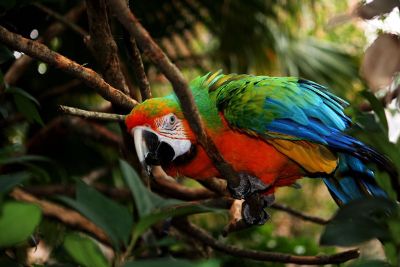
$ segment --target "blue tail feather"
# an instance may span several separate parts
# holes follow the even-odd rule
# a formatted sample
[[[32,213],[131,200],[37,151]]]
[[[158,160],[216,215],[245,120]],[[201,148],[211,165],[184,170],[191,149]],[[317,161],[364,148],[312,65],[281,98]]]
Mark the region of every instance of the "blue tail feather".
[[[339,205],[347,204],[349,202],[353,200],[362,198],[366,196],[379,197],[387,197],[387,195],[379,186],[376,182],[374,177],[374,173],[369,169],[365,165],[361,160],[353,156],[341,153],[343,154],[339,154],[339,165],[333,176],[328,178],[323,179],[332,196]]]

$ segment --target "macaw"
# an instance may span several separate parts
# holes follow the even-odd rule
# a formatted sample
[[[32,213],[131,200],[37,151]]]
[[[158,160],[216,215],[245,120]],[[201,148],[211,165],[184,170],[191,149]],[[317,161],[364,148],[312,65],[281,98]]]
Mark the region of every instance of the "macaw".
[[[294,184],[296,180],[305,177],[321,177],[335,201],[341,205],[366,195],[385,197],[386,193],[376,183],[373,173],[364,163],[373,162],[391,172],[395,172],[390,160],[371,147],[344,133],[352,124],[351,119],[343,113],[348,103],[331,93],[323,86],[308,80],[292,77],[276,77],[230,74],[226,76],[220,72],[214,72],[195,79],[189,84],[206,131],[213,141],[223,157],[231,165],[248,187],[244,190],[228,186],[233,197],[246,199],[250,194],[259,193],[266,197],[264,206],[269,206],[276,188]],[[151,165],[161,165],[170,176],[185,176],[200,180],[221,176],[211,160],[197,140],[182,112],[177,95],[171,94],[164,97],[149,99],[134,107],[125,120],[127,129],[133,136],[139,160],[149,172]],[[268,217],[264,210],[260,210],[260,216],[255,217],[243,212],[248,202],[244,201],[242,208],[243,219],[250,224],[263,224]]]

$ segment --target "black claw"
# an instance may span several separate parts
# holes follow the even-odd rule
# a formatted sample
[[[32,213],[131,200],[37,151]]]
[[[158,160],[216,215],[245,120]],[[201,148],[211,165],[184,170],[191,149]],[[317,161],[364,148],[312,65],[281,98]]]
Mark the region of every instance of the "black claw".
[[[264,204],[263,202],[263,207],[270,207],[274,204],[275,200],[275,198],[274,194],[268,194],[270,195],[266,195],[262,196],[262,197]]]
[[[263,208],[257,212],[257,215],[254,215],[251,209],[251,207],[247,201],[244,201],[242,205],[242,217],[245,222],[249,225],[262,225],[266,223],[270,217],[270,216]]]
[[[245,198],[250,195],[257,192],[262,192],[268,189],[268,186],[263,183],[260,179],[256,177],[244,172],[243,172],[238,173],[238,174],[240,178],[240,183],[237,187],[233,187],[229,182],[228,185],[228,189],[230,192],[233,198],[237,199],[241,199]]]
[[[240,183],[238,186],[234,187],[228,182],[227,186],[230,193],[234,199],[242,199],[249,195],[251,191],[251,185],[249,179],[241,177],[241,176],[239,173],[240,179]]]

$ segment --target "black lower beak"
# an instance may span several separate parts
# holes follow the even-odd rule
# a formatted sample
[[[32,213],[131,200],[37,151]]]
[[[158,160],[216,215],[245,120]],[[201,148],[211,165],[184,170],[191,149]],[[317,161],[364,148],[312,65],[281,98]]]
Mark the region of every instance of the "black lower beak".
[[[149,152],[145,156],[145,162],[147,165],[151,165],[155,166],[160,165],[164,165],[171,162],[174,158],[175,154],[174,150],[168,143],[160,141],[158,137],[155,133],[148,131],[143,131],[143,138],[145,142]]]

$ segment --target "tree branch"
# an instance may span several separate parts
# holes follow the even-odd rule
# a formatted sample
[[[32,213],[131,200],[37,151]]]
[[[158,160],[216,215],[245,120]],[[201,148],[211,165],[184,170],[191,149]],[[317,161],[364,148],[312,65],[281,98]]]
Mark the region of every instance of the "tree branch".
[[[151,92],[150,86],[145,72],[141,55],[136,43],[135,38],[131,37],[127,40],[126,44],[129,53],[129,57],[134,70],[141,94],[142,100],[143,101],[152,97]],[[133,96],[134,92],[131,92],[131,96]]]
[[[138,104],[136,101],[130,98],[107,83],[94,71],[79,64],[51,50],[43,44],[24,38],[17,34],[11,32],[0,25],[0,40],[5,44],[15,50],[21,51],[29,55],[58,68],[65,72],[70,74],[83,80],[86,84],[94,89],[107,100],[118,106],[127,110],[131,110],[134,106]]]
[[[305,221],[309,221],[317,224],[326,225],[331,220],[329,220],[315,216],[305,214],[297,210],[291,208],[286,205],[277,203],[275,203],[270,207],[273,208],[273,209],[283,211],[293,216],[301,219]]]
[[[23,55],[13,63],[6,73],[5,72],[4,79],[5,83],[10,85],[14,85],[25,72],[29,66],[33,59],[27,55]],[[42,36],[38,38],[37,42],[47,43],[56,36],[61,34],[65,29],[65,25],[59,22],[55,22],[49,26]],[[64,17],[66,21],[70,21],[72,23],[79,19],[82,13],[85,9],[85,4],[81,3],[71,9]],[[1,85],[0,87],[0,93],[2,90]]]
[[[103,0],[86,0],[90,34],[89,44],[92,49],[94,56],[101,67],[103,75],[108,83],[121,91],[126,95],[129,95],[129,90],[124,77],[121,71],[120,62],[118,55],[118,48],[113,38],[109,24],[105,1]]]
[[[257,250],[244,249],[230,245],[225,244],[220,241],[215,239],[208,233],[204,230],[187,221],[187,218],[174,218],[173,223],[174,227],[191,238],[193,238],[214,249],[236,257],[245,258],[254,260],[263,261],[309,265],[339,264],[355,258],[359,257],[360,253],[358,249],[350,250],[335,254],[329,255],[307,256],[298,256],[289,254],[273,252],[255,251]]]
[[[82,117],[87,119],[91,119],[107,121],[124,121],[125,119],[125,115],[107,113],[91,111],[84,110],[72,107],[61,105],[60,104],[59,109],[65,114],[72,115]]]
[[[237,187],[240,183],[240,179],[233,169],[232,166],[226,163],[213,142],[204,129],[202,122],[193,97],[189,89],[189,87],[182,74],[179,70],[167,57],[146,31],[134,15],[130,11],[125,1],[119,0],[108,0],[110,6],[113,10],[116,16],[121,23],[130,34],[134,38],[144,54],[148,56],[167,78],[171,83],[177,96],[179,99],[184,115],[189,122],[191,128],[196,135],[199,142],[204,148],[218,170],[224,178],[228,180],[233,187]]]
[[[54,218],[69,226],[77,228],[91,234],[101,241],[107,244],[110,244],[110,242],[103,230],[77,212],[73,211],[51,202],[44,200],[40,200],[28,193],[21,189],[15,188],[10,194],[14,199],[38,205],[41,209],[44,215],[50,217]]]

